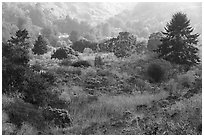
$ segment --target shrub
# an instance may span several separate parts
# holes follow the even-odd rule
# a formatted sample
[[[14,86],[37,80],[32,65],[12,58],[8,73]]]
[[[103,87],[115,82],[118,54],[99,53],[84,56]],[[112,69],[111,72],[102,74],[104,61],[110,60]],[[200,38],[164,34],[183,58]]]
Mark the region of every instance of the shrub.
[[[89,55],[89,54],[93,54],[93,50],[89,48],[84,48],[83,53]]]
[[[79,68],[71,67],[73,66],[68,67],[60,66],[62,67],[53,68],[52,71],[53,71],[59,75],[62,76],[66,76],[70,74],[75,74],[80,75],[81,73],[81,69]]]
[[[164,77],[165,71],[160,65],[153,63],[149,65],[147,69],[147,74],[150,79],[151,82],[160,82]]]
[[[161,59],[151,59],[142,63],[144,63],[145,64],[141,65],[141,71],[139,72],[139,76],[140,75],[145,78],[149,80],[151,82],[155,82],[157,83],[162,81],[163,80],[167,80],[173,77],[172,73],[171,75],[172,67],[171,63],[165,60]]]
[[[72,63],[73,62],[69,59],[63,59],[61,63],[59,64],[65,66],[70,66]]]
[[[19,128],[22,126],[23,122],[27,122],[39,129],[43,128],[44,126],[44,122],[43,116],[42,116],[40,111],[36,107],[29,103],[25,103],[25,102],[19,99],[16,99],[14,103],[11,103],[6,109],[5,107],[5,112],[7,113],[9,118],[9,122],[10,122],[14,124]]]
[[[97,67],[100,67],[104,64],[101,57],[100,56],[96,56],[94,61],[94,65]]]
[[[44,109],[43,112],[43,116],[44,116],[46,121],[53,121],[55,125],[60,127],[65,128],[67,126],[71,126],[72,122],[71,118],[67,110],[63,109],[59,109],[50,107],[48,107]]]
[[[147,85],[147,83],[142,79],[134,77],[129,77],[131,78],[127,79],[127,83],[128,83],[133,86],[136,86],[136,89],[140,91],[144,91],[146,89]]]
[[[109,76],[113,74],[109,71],[111,70],[105,69],[97,69],[97,75],[100,76]]]
[[[39,71],[43,70],[43,66],[41,64],[37,63],[33,65],[32,64],[31,69],[32,69],[37,72],[41,72]]]
[[[179,85],[183,87],[189,88],[193,86],[193,83],[195,83],[195,73],[193,71],[189,71],[185,74],[181,74],[177,76],[178,82]]]
[[[97,73],[95,69],[90,67],[87,68],[82,71],[82,77],[85,78],[89,77],[90,76],[96,76],[96,72]]]
[[[60,60],[64,59],[68,57],[68,52],[66,48],[61,48],[57,49],[51,56],[51,60],[53,58],[56,58]]]
[[[10,135],[15,134],[16,126],[14,124],[10,123],[9,122],[9,118],[6,112],[2,111],[2,134],[5,135]]]
[[[50,83],[50,84],[54,84],[54,82],[55,82],[57,78],[57,74],[55,72],[49,71],[45,71],[47,72],[41,73],[41,76],[46,79],[46,81]]]
[[[96,51],[97,47],[97,43],[89,41],[82,39],[81,40],[75,41],[72,46],[72,48],[76,51],[83,53],[84,49],[87,48],[91,49],[92,51]]]
[[[28,72],[26,75],[26,80],[24,82],[24,88],[22,92],[24,96],[24,99],[25,101],[35,105],[40,106],[44,105],[46,101],[45,98],[47,98],[47,96],[46,89],[47,89],[49,84],[46,79],[41,76],[41,74],[31,73],[33,72]]]
[[[37,135],[39,133],[37,129],[30,124],[25,122],[24,121],[21,127],[22,128],[18,130],[16,134],[19,135]]]
[[[92,65],[87,61],[83,60],[79,60],[79,61],[72,63],[71,66],[76,67],[88,67]]]

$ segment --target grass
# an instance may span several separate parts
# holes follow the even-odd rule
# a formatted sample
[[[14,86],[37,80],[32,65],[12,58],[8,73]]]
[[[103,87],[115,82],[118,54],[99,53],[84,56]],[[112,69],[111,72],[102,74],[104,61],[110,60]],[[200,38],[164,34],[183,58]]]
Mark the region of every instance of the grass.
[[[123,95],[115,96],[103,96],[99,97],[97,101],[94,102],[89,104],[85,104],[78,106],[73,106],[72,114],[74,118],[74,123],[79,124],[79,123],[84,124],[95,122],[100,123],[107,122],[109,121],[111,117],[121,117],[125,111],[129,110],[133,112],[137,105],[148,105],[153,101],[158,101],[158,100],[166,98],[168,95],[168,93],[164,92],[161,93],[153,95],[149,94],[140,95],[128,96]]]

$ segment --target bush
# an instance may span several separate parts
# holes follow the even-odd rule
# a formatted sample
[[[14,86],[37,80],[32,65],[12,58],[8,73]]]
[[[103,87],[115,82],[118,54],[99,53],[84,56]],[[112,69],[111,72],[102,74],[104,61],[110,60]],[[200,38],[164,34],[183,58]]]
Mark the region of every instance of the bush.
[[[48,107],[44,109],[43,112],[43,116],[44,116],[46,121],[53,121],[55,125],[60,127],[65,128],[67,126],[71,126],[72,122],[71,118],[67,110],[63,109],[59,109],[50,107]]]
[[[30,124],[25,122],[24,121],[21,127],[22,128],[18,130],[16,134],[19,135],[38,135],[38,133],[39,133],[37,129]]]
[[[76,67],[88,67],[92,65],[87,61],[83,60],[79,60],[79,61],[72,63],[71,66]]]
[[[83,53],[84,49],[87,48],[91,49],[92,51],[96,51],[97,47],[97,43],[89,41],[82,39],[80,40],[79,40],[73,43],[72,48],[76,51]]]
[[[149,65],[147,69],[147,74],[150,79],[151,82],[156,82],[156,83],[161,81],[164,77],[165,71],[160,65],[153,63]]]
[[[88,48],[84,48],[83,53],[89,55],[94,53],[92,49]]]
[[[45,71],[47,72],[41,73],[41,76],[46,79],[46,81],[50,84],[54,84],[54,82],[55,82],[57,78],[57,74],[55,72],[49,71]]]
[[[192,87],[193,85],[194,82],[195,84],[195,73],[193,71],[189,71],[185,74],[181,74],[177,76],[178,82],[179,85],[185,88],[185,87],[188,88]]]
[[[43,70],[43,66],[41,64],[37,63],[35,65],[34,63],[31,67],[31,69],[37,72],[41,72],[39,71]]]
[[[40,106],[44,105],[46,100],[44,99],[48,97],[47,96],[46,89],[48,88],[49,84],[46,79],[41,76],[41,74],[31,73],[33,72],[28,72],[26,75],[26,80],[24,82],[24,88],[22,92],[24,96],[24,99],[25,101],[35,105]]]
[[[64,59],[68,57],[68,50],[65,48],[61,48],[57,49],[51,56],[51,60],[53,58],[56,58],[60,60]]]
[[[101,57],[100,56],[96,56],[94,61],[94,65],[97,67],[102,67],[103,63],[104,64]]]
[[[19,99],[16,99],[15,102],[11,103],[6,109],[5,107],[5,112],[7,113],[9,118],[9,122],[15,124],[19,129],[22,126],[23,122],[27,122],[39,129],[43,128],[44,126],[43,120],[44,122],[44,120],[42,115],[40,111],[36,107],[29,103],[25,103],[25,102]]]
[[[69,59],[63,59],[61,63],[60,64],[60,65],[65,66],[70,66],[72,63],[73,62]]]

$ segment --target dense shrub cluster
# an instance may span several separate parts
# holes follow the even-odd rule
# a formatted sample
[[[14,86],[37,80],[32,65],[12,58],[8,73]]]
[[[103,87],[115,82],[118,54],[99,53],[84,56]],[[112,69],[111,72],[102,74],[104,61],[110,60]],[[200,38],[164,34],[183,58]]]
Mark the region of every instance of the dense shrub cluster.
[[[104,64],[102,59],[101,56],[96,56],[94,61],[94,65],[97,67],[99,67],[99,68],[103,66],[103,64]]]
[[[59,59],[60,60],[65,59],[69,57],[70,57],[70,53],[72,55],[76,55],[76,53],[72,48],[68,47],[69,48],[63,47],[62,48],[58,48],[51,56],[51,60],[53,58]]]
[[[78,60],[80,61],[77,61],[71,64],[71,66],[76,67],[88,67],[92,65],[87,61],[83,60]]]
[[[151,82],[159,83],[166,80],[170,79],[173,75],[172,76],[172,71],[173,67],[172,66],[168,61],[157,59],[150,59],[152,60],[148,60],[143,62],[145,64],[141,65],[141,72],[140,70],[139,75],[141,75],[147,79]]]
[[[148,68],[147,69],[147,75],[149,76],[150,80],[150,81],[155,82],[159,82],[163,79],[165,71],[160,65],[156,64],[150,64]]]
[[[66,49],[64,48],[60,48],[58,49],[51,55],[51,59],[54,58],[56,58],[60,60],[63,59],[67,58],[67,56],[68,54]]]
[[[99,46],[101,52],[114,52],[114,54],[118,57],[123,57],[130,56],[130,55],[132,51],[136,45],[137,38],[132,34],[128,32],[120,32],[117,38],[113,38],[104,42],[100,43]]]
[[[97,47],[97,43],[82,39],[80,40],[79,40],[73,43],[72,48],[76,51],[83,53],[84,49],[87,48],[92,49],[92,51],[96,51]]]
[[[39,111],[38,108],[33,105],[29,103],[25,103],[23,100],[17,99],[16,98],[15,102],[11,103],[5,108],[5,112],[8,114],[9,120],[8,122],[15,124],[18,128],[22,126],[23,122],[27,122],[34,126],[35,127],[39,129],[44,128],[45,125],[44,121],[44,117],[43,119],[40,109]]]
[[[50,107],[44,108],[43,112],[42,112],[45,119],[45,121],[53,121],[55,125],[63,128],[69,126],[71,126],[72,122],[71,118],[67,110],[63,109],[59,109],[53,108],[49,106]]]

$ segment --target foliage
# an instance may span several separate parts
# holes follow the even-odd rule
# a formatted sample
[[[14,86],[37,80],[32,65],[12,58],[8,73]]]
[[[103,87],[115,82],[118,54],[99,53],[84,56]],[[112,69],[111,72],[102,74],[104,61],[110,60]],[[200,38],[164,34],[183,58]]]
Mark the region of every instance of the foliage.
[[[177,76],[178,82],[178,84],[184,88],[189,88],[193,86],[193,83],[195,83],[195,75],[193,71],[189,71],[185,74],[181,74]]]
[[[148,42],[147,47],[149,51],[152,51],[158,48],[159,45],[162,44],[161,39],[163,35],[161,34],[163,33],[157,32],[155,33],[150,34]]]
[[[94,51],[96,51],[97,47],[97,43],[89,41],[84,39],[80,39],[80,40],[74,42],[72,46],[72,48],[76,51],[83,53],[83,52],[85,48],[89,48],[93,50]]]
[[[99,67],[99,68],[103,66],[104,63],[101,57],[102,56],[96,56],[94,61],[94,65],[97,67]]]
[[[69,47],[64,47],[66,57],[61,60],[51,58],[51,52],[57,48],[51,47],[49,52],[40,56],[36,55],[32,55],[29,45],[33,44],[31,40],[28,43],[28,32],[25,30],[19,30],[13,38],[2,44],[3,55],[2,60],[3,89],[2,102],[2,134],[18,134],[22,135],[27,134],[89,134],[135,134],[139,135],[144,134],[202,134],[202,66],[201,64],[185,69],[185,65],[177,65],[161,59],[156,59],[156,53],[146,52],[146,41],[142,41],[136,42],[136,37],[127,32],[120,33],[118,37],[102,42],[100,46],[83,38],[75,43],[80,42],[76,50],[92,53],[99,50],[99,46],[103,52],[112,52],[110,53],[98,53],[88,57],[84,54],[79,54]],[[34,25],[39,25],[32,28],[36,30],[35,38],[39,33],[41,29],[37,26],[43,27],[42,33],[49,41],[48,45],[56,46],[57,36],[58,30],[52,25],[50,18],[54,18],[49,16],[50,13],[56,13],[54,7],[49,11],[41,4],[25,6],[21,3],[18,4],[24,8],[19,8],[13,10],[9,17],[5,16],[5,11],[3,14],[7,20],[14,22],[18,19],[17,23],[19,28],[28,27],[30,20],[41,19],[33,21]],[[72,26],[78,26],[77,31],[86,32],[93,34],[105,35],[107,36],[114,35],[115,31],[110,33],[111,26],[108,23],[97,26],[101,30],[90,30],[86,22],[79,23],[68,16],[65,20],[59,19],[53,23],[57,25],[60,31],[68,33],[73,30]],[[160,35],[154,32],[149,39],[149,44],[157,45],[159,43]],[[129,22],[125,25],[136,25],[140,32],[143,28],[139,28],[141,21],[133,23]],[[22,14],[16,16],[15,12],[27,9],[30,8],[26,14]],[[88,59],[93,61],[95,57],[95,66],[89,64]],[[81,31],[80,25],[87,27]],[[143,33],[150,32],[147,27]],[[119,57],[127,57],[121,58],[113,57],[114,53]],[[9,5],[3,2],[4,8]],[[118,22],[121,26],[125,26],[122,22]],[[39,13],[38,17],[33,15]],[[91,48],[94,52],[89,52]],[[46,23],[48,27],[44,27]],[[7,35],[8,39],[11,36]]]
[[[24,99],[25,101],[38,106],[42,106],[46,104],[47,103],[46,98],[49,98],[48,93],[47,91],[46,91],[49,86],[49,84],[46,78],[44,78],[41,74],[35,73],[34,74],[31,70],[30,72],[27,72],[26,75],[25,81],[23,83],[24,88],[23,91],[21,91],[24,95]]]
[[[167,32],[163,32],[164,36],[161,40],[162,42],[163,43],[157,47],[159,48],[154,51],[158,53],[159,53],[159,58],[162,58],[173,63],[191,66],[199,63],[200,61],[199,57],[197,56],[198,48],[194,46],[198,43],[198,39],[199,34],[190,34],[193,32],[193,28],[191,27],[190,26],[190,21],[184,13],[179,12],[175,14],[174,14],[169,24],[168,22],[166,28],[165,26],[165,31]]]
[[[99,44],[100,51],[103,52],[114,52],[114,54],[118,57],[123,57],[130,56],[131,52],[129,52],[133,50],[135,45],[136,45],[136,37],[128,32],[120,32],[117,38],[113,38],[104,42]]]
[[[67,48],[59,48],[51,55],[51,59],[54,58],[56,58],[60,60],[65,59],[69,56],[67,55],[71,53],[72,55],[73,53],[73,51],[71,49]]]
[[[23,122],[27,122],[39,129],[44,127],[43,118],[41,112],[34,106],[32,104],[26,103],[23,101],[19,99],[16,99],[15,102],[10,104],[5,110],[5,111],[8,115],[9,119],[10,122],[14,124],[19,128],[22,126]]]
[[[147,69],[147,74],[150,78],[150,81],[155,82],[161,82],[162,78],[163,79],[165,71],[160,65],[153,63],[152,64],[151,63]]]
[[[2,111],[2,134],[5,135],[14,135],[15,134],[16,126],[14,124],[10,123],[9,124],[9,119],[8,114],[4,111]]]
[[[134,52],[136,52],[138,54],[144,54],[147,50],[147,45],[146,41],[138,41],[134,48]]]
[[[83,53],[88,55],[93,54],[93,50],[89,48],[85,48],[83,52]]]
[[[45,108],[42,113],[43,113],[44,118],[45,116],[45,121],[54,121],[54,124],[57,126],[61,126],[59,127],[65,128],[67,126],[71,126],[72,122],[71,118],[67,110],[63,109],[61,109],[53,108],[49,106],[50,107]]]
[[[47,42],[40,34],[38,37],[38,40],[36,40],[34,46],[32,50],[34,54],[42,55],[42,54],[46,53],[48,49],[47,48]]]
[[[16,131],[16,134],[19,135],[38,135],[41,133],[37,130],[39,129],[36,129],[36,128],[32,126],[33,125],[26,122],[23,122],[23,123],[20,129]]]
[[[68,59],[63,59],[61,63],[59,64],[65,66],[70,66],[71,65],[73,61],[71,59],[67,58]]]
[[[76,67],[88,67],[92,65],[87,61],[83,60],[78,60],[80,61],[77,61],[71,64],[71,66]]]
[[[28,34],[27,30],[20,30],[16,32],[16,36],[11,38],[7,43],[3,43],[2,45],[3,67],[2,65],[3,79],[3,84],[2,82],[3,88],[3,92],[9,92],[13,91],[20,90],[22,89],[21,85],[24,80],[24,76],[28,67],[29,56],[28,55],[28,48],[29,44],[27,41],[29,37],[28,38]]]

